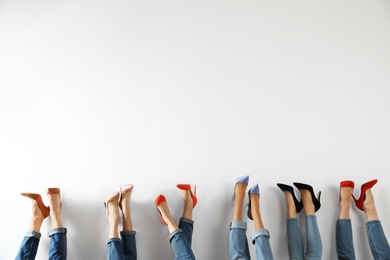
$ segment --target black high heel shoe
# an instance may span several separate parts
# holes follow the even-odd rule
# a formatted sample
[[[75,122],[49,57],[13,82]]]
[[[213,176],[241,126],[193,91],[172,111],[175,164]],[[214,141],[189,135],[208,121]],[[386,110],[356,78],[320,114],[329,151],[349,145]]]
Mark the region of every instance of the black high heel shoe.
[[[283,192],[286,191],[290,192],[292,195],[294,202],[297,214],[298,213],[302,210],[303,207],[302,202],[299,202],[295,195],[293,188],[294,187],[285,184],[277,183],[277,185]]]
[[[315,207],[315,212],[317,212],[321,206],[320,200],[321,192],[321,191],[319,192],[318,199],[315,196],[312,186],[306,184],[294,182],[293,184],[300,190],[302,189],[310,191],[311,195],[312,201]]]

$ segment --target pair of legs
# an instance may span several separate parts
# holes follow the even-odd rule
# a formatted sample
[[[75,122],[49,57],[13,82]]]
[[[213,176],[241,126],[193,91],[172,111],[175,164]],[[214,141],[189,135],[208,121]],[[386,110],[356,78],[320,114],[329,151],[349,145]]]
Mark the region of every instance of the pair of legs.
[[[65,260],[67,257],[67,245],[66,228],[63,227],[61,215],[61,202],[60,189],[56,188],[49,188],[47,191],[49,206],[47,207],[43,204],[41,196],[35,193],[22,193],[22,195],[32,199],[32,213],[29,228],[24,237],[16,257],[15,260],[34,260],[36,256],[41,236],[40,230],[43,222],[46,217],[50,216],[52,221],[52,228],[49,232],[50,242],[50,247],[48,257],[48,259]]]
[[[336,244],[338,259],[352,260],[356,259],[353,242],[352,227],[350,216],[350,206],[354,185],[352,181],[344,181],[340,183],[340,208],[339,217],[336,223]],[[377,181],[371,181],[371,184],[366,191],[363,187],[365,184],[362,185],[362,205],[361,207],[366,216],[367,221],[366,224],[367,235],[372,254],[375,259],[390,259],[390,249],[389,244],[383,230],[376,208],[371,188]],[[358,201],[356,205],[360,205]]]
[[[105,201],[106,215],[109,226],[109,239],[107,245],[107,260],[137,260],[136,240],[135,236],[137,231],[134,232],[131,218],[130,201],[133,188],[133,185],[125,185],[120,187],[120,190],[108,196]],[[119,214],[119,210],[121,210],[123,223],[122,224],[122,230],[120,233],[121,239],[119,236],[119,232],[118,228],[120,215]]]
[[[317,260],[321,259],[322,253],[322,243],[315,213],[320,207],[320,202],[315,197],[312,187],[306,184],[298,183],[293,183],[300,190],[301,196],[301,203],[296,198],[292,187],[284,184],[277,184],[281,188],[285,195],[287,207],[287,234],[289,255],[290,259],[299,260],[305,259],[306,260]],[[303,243],[299,228],[297,217],[302,208],[304,209],[306,224],[306,254],[305,252]]]
[[[248,176],[244,176],[237,179],[234,191],[234,196],[233,200],[234,202],[233,219],[230,224],[229,235],[229,255],[231,260],[246,259],[250,259],[248,244],[246,235],[247,223],[243,221],[242,212],[246,190],[249,178]],[[271,249],[269,239],[269,232],[264,227],[260,211],[260,197],[258,185],[254,185],[249,192],[249,201],[248,217],[252,219],[254,224],[255,230],[251,237],[252,242],[256,248],[256,260],[273,260],[272,250]]]
[[[191,192],[189,185],[185,184],[186,185],[178,185],[178,187],[181,191],[184,202],[184,207],[183,212],[178,225],[176,223],[170,213],[168,205],[166,199],[163,195],[159,195],[154,202],[159,212],[162,223],[166,225],[169,233],[168,240],[171,244],[174,254],[174,260],[192,260],[196,259],[191,247],[192,243],[193,226],[194,222],[192,219],[193,209],[197,202],[196,196]]]

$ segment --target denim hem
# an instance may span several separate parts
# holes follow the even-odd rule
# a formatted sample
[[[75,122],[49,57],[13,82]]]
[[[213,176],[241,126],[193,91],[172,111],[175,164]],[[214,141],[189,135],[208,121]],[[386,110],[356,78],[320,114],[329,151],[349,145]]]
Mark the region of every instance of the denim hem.
[[[112,242],[117,242],[122,243],[122,240],[120,238],[114,237],[115,238],[111,238],[109,239],[107,244],[111,243]]]
[[[194,221],[192,219],[184,218],[180,218],[180,221],[186,223],[188,223],[192,225],[194,224]]]
[[[136,231],[132,230],[127,230],[129,231],[122,231],[120,232],[121,236],[130,235],[136,235]]]
[[[183,230],[181,229],[177,229],[175,230],[171,233],[169,234],[168,238],[167,238],[170,243],[171,243],[171,241],[175,235],[179,233],[183,233]]]
[[[367,226],[373,225],[377,223],[381,223],[381,221],[379,220],[372,220],[365,223],[366,227]]]
[[[63,227],[59,228],[55,228],[49,231],[48,236],[51,237],[52,235],[61,233],[65,234],[67,233],[67,229]]]
[[[270,237],[269,232],[267,229],[263,228],[259,229],[258,229],[254,231],[251,235],[251,239],[253,244],[255,244],[255,239],[260,236],[267,236],[268,238]]]
[[[235,228],[240,229],[247,230],[247,223],[243,221],[237,220],[233,220],[230,224],[230,229],[234,229]]]
[[[41,238],[41,234],[42,233],[38,232],[32,230],[30,230],[25,233],[25,237],[31,237],[39,239]]]

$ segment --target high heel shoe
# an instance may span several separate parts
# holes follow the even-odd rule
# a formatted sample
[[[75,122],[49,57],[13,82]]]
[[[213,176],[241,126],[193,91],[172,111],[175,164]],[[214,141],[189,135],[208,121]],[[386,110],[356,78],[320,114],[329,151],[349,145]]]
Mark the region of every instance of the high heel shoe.
[[[317,212],[321,206],[320,200],[321,194],[321,190],[319,193],[318,198],[316,198],[313,190],[312,186],[306,184],[294,182],[293,184],[300,190],[302,189],[310,191],[312,200],[313,203],[315,208],[315,212]]]
[[[285,184],[279,183],[277,183],[277,185],[283,192],[286,191],[290,192],[293,198],[296,210],[296,213],[299,213],[302,209],[303,207],[302,202],[298,201],[298,200],[295,195],[293,187]]]
[[[343,180],[345,181],[341,181],[340,184],[339,200],[341,201],[341,188],[345,187],[349,187],[353,189],[354,189],[354,182],[350,180]]]
[[[193,203],[193,208],[195,207],[197,203],[196,190],[196,186],[194,186],[194,193],[192,193],[191,189],[191,185],[189,184],[177,184],[177,187],[181,190],[188,190],[190,193]]]
[[[120,196],[120,197],[118,201],[119,207],[122,211],[122,198],[126,196],[125,194],[129,193],[130,195],[128,196],[131,196],[132,191],[134,186],[131,184],[127,184],[129,185],[124,185],[119,188],[119,191],[121,195]]]
[[[61,198],[61,192],[60,188],[47,188],[46,193],[49,195],[53,194],[57,194],[60,195],[60,200]],[[60,207],[62,207],[62,201],[60,201]]]
[[[260,195],[260,190],[258,184],[256,184],[250,188],[248,192],[248,195],[249,199],[247,215],[249,219],[253,220],[251,212],[251,202],[250,195],[252,194],[256,194]]]
[[[353,194],[352,196],[355,202],[357,208],[358,208],[363,211],[364,211],[363,205],[364,203],[365,198],[366,198],[365,194],[367,190],[368,189],[372,188],[377,182],[379,180],[375,179],[361,185],[361,193],[359,199],[356,199]]]
[[[235,194],[235,188],[238,183],[243,183],[248,184],[249,180],[249,175],[245,175],[245,176],[238,177],[236,180],[236,181],[233,193],[232,199],[234,202]]]
[[[42,198],[40,194],[32,193],[21,193],[21,195],[29,198],[36,201],[41,212],[44,218],[47,218],[49,216],[50,212],[50,210],[48,206],[45,206],[42,200]]]
[[[159,209],[158,210],[157,206],[160,204],[164,202],[166,202],[166,200],[165,195],[164,197],[161,193],[155,200],[154,203],[157,209],[159,213],[160,219],[163,224],[167,226],[167,224],[163,218],[161,213]]]

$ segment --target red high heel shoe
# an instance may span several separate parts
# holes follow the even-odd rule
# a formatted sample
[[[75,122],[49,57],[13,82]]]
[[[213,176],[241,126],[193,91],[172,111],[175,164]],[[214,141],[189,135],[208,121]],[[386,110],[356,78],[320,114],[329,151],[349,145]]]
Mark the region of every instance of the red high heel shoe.
[[[362,183],[361,189],[361,193],[359,199],[356,199],[353,194],[352,196],[355,202],[357,208],[358,208],[363,211],[364,211],[363,206],[364,202],[366,195],[365,197],[366,190],[371,188],[376,184],[378,180],[377,179],[373,179],[375,180],[372,180],[363,184]]]
[[[340,190],[341,192],[341,188],[346,187],[352,187],[350,188],[354,189],[354,182],[350,180],[343,180],[345,181],[341,181],[340,184]],[[341,202],[341,195],[339,192],[339,199]]]
[[[191,185],[189,184],[178,184],[177,187],[182,190],[188,190],[190,193],[193,203],[193,208],[195,207],[197,203],[196,190],[196,186],[194,186],[194,193],[192,193],[191,189]]]
[[[42,198],[40,194],[32,193],[21,193],[21,195],[29,198],[36,201],[40,210],[41,211],[44,218],[47,218],[49,216],[50,212],[50,210],[48,206],[45,206],[42,200]]]
[[[160,211],[157,207],[160,204],[164,202],[166,202],[166,200],[165,195],[164,197],[161,193],[155,200],[154,203],[157,209],[159,213],[160,219],[161,220],[163,224],[167,226],[167,224],[164,220]]]

